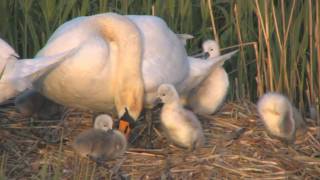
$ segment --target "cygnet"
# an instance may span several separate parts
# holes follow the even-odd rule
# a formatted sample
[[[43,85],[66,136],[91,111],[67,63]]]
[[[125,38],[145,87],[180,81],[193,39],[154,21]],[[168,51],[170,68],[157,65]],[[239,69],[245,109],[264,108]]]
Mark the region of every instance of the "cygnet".
[[[299,112],[289,101],[285,96],[277,93],[267,93],[260,98],[257,104],[258,113],[267,130],[271,137],[275,137],[288,143],[292,143],[295,139],[296,131],[300,128],[305,127],[305,123],[303,118]]]
[[[73,143],[73,147],[80,155],[84,157],[88,157],[97,162],[101,162],[107,160],[111,160],[116,158],[124,154],[126,150],[127,146],[127,141],[125,137],[122,133],[117,130],[112,130],[113,122],[109,115],[104,114],[96,117],[94,125],[94,128],[81,133],[75,139]]]
[[[204,141],[204,136],[202,127],[198,119],[192,112],[187,110],[183,108],[179,101],[179,96],[174,86],[170,84],[163,84],[159,86],[157,93],[158,97],[164,104],[161,111],[161,123],[163,127],[164,131],[166,135],[175,145],[193,150],[203,145]]]
[[[218,66],[215,66],[211,71],[207,78],[201,82],[200,86],[192,91],[188,99],[188,106],[195,112],[201,114],[211,114],[215,113],[224,101],[227,94],[228,89],[229,85],[229,80],[228,75],[224,68],[223,68],[223,63]],[[220,50],[219,46],[217,42],[213,40],[208,40],[203,43],[202,48],[203,48],[203,52],[209,55],[209,59],[215,57],[220,56]]]

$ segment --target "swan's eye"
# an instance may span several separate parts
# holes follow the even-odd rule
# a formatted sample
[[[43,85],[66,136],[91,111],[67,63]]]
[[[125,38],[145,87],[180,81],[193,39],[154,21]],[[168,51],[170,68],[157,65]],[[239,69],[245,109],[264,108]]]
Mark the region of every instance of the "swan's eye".
[[[163,96],[165,96],[164,92],[162,95]]]
[[[210,51],[213,51],[215,49],[210,49]]]

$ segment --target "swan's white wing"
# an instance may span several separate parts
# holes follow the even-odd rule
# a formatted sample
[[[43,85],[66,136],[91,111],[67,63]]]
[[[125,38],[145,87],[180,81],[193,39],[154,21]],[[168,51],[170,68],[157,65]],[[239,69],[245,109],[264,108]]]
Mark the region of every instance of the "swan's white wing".
[[[68,58],[73,55],[76,51],[76,49],[73,49],[66,52],[57,55],[45,57],[37,57],[34,59],[28,59],[16,61],[12,60],[9,62],[5,68],[3,75],[1,78],[0,82],[3,83],[10,83],[16,90],[21,91],[25,90],[26,88],[31,87],[32,83],[42,75],[48,71],[60,62]]]
[[[187,40],[195,38],[193,37],[195,36],[188,34],[176,34],[179,39],[184,46],[186,45],[187,41]]]
[[[1,75],[3,72],[4,68],[10,59],[15,60],[16,60],[18,56],[19,57],[18,55],[10,45],[0,38],[0,77],[1,79]]]
[[[182,83],[178,85],[178,91],[182,93],[183,94],[188,93],[194,88],[198,86],[209,74],[213,68],[223,65],[224,62],[229,59],[235,54],[239,51],[237,50],[236,50],[229,53],[216,57],[212,58],[208,58],[207,60],[200,59],[198,58],[188,57],[188,60],[190,64],[190,71],[188,76]]]
[[[145,84],[146,91],[149,92],[157,89],[160,84],[167,83],[171,84],[176,85],[186,78],[189,70],[189,65],[186,60],[187,56],[185,49],[181,42],[175,33],[173,33],[167,25],[161,18],[153,16],[128,16],[138,27],[141,31],[143,39],[144,48],[143,57],[143,76]]]
[[[220,66],[224,64],[225,61],[229,59],[239,51],[240,50],[235,50],[233,51],[220,56],[208,58],[207,60],[210,61],[214,62],[215,65],[220,65]]]
[[[15,51],[7,42],[0,38],[0,53],[1,51],[0,56],[3,57],[7,57],[7,58],[11,56],[19,57],[19,56]]]

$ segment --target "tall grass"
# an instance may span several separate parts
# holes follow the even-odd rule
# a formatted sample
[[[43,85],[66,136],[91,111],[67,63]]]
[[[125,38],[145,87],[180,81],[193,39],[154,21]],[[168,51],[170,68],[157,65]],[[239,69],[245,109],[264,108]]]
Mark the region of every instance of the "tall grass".
[[[187,47],[189,52],[197,51],[202,40],[215,37],[222,47],[236,46],[240,48],[240,52],[237,58],[225,64],[230,74],[231,80],[230,99],[241,98],[248,98],[255,101],[261,94],[267,91],[277,91],[286,94],[304,112],[308,112],[310,107],[317,108],[319,118],[320,70],[319,5],[319,0],[294,0],[290,1],[280,0],[244,0],[240,1],[232,0],[228,1],[222,0],[195,0],[189,1],[159,0],[47,0],[1,0],[0,5],[0,36],[12,44],[22,57],[32,57],[44,44],[57,27],[66,21],[74,17],[112,11],[122,14],[152,14],[162,17],[176,33],[192,33],[195,37]]]

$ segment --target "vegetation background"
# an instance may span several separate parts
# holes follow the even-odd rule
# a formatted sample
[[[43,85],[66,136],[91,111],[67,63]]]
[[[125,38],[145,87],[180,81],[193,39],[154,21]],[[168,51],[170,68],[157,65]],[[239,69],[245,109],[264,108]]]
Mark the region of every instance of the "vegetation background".
[[[0,37],[8,41],[18,52],[22,58],[32,57],[45,43],[58,26],[75,17],[105,12],[116,12],[122,14],[135,14],[154,15],[162,17],[173,31],[177,33],[188,33],[196,36],[187,46],[189,54],[199,50],[201,42],[206,39],[211,38],[218,40],[221,47],[237,47],[241,49],[237,57],[226,63],[226,67],[230,75],[231,85],[229,99],[237,99],[246,98],[256,101],[259,96],[267,91],[277,91],[285,94],[306,114],[317,111],[319,118],[320,76],[320,54],[319,21],[320,15],[319,8],[320,0],[66,0],[0,0]]]
[[[58,26],[75,17],[107,12],[116,12],[122,14],[134,14],[153,15],[162,17],[173,31],[177,33],[188,33],[196,36],[187,44],[187,50],[190,55],[200,50],[201,42],[207,39],[216,39],[224,50],[232,48],[239,48],[240,52],[231,60],[224,63],[230,77],[229,100],[237,100],[248,99],[255,102],[259,96],[268,91],[276,91],[285,94],[307,117],[312,113],[318,113],[318,127],[311,121],[308,135],[292,149],[280,143],[270,142],[262,129],[250,121],[256,117],[249,108],[236,108],[235,114],[242,114],[241,118],[233,118],[231,113],[230,118],[211,121],[205,121],[209,131],[210,143],[214,147],[203,149],[207,152],[200,156],[208,169],[202,169],[198,158],[186,164],[184,160],[178,168],[199,167],[193,171],[199,171],[235,178],[267,179],[287,179],[292,176],[298,179],[310,179],[319,177],[319,141],[314,138],[317,130],[319,137],[320,113],[320,0],[0,0],[0,36],[12,45],[22,58],[31,58],[40,50]],[[66,129],[75,134],[84,129],[78,129],[74,133],[71,127],[59,129],[47,122],[37,128],[29,127],[28,120],[5,119],[3,115],[9,111],[11,107],[7,109],[1,109],[0,148],[8,147],[8,151],[0,156],[0,180],[9,177],[24,177],[29,176],[33,179],[59,179],[72,171],[73,179],[89,179],[96,174],[109,174],[104,168],[100,169],[93,165],[92,169],[88,162],[83,163],[77,159],[73,160],[74,152],[63,145],[63,138],[71,136]],[[128,158],[131,166],[122,167],[143,173],[151,173],[149,168],[134,169],[136,164],[148,164],[156,163],[153,156],[138,156],[133,153]],[[235,131],[237,127],[241,127],[244,122],[249,129],[240,142],[234,142],[232,146],[229,141],[219,137],[226,136],[226,131]],[[53,145],[49,143],[41,143],[48,133],[58,139],[59,145]],[[79,121],[79,115],[69,116],[67,122],[71,124]],[[175,161],[180,161],[181,152],[175,149],[175,156],[170,160]],[[91,125],[92,117],[88,115],[80,118],[87,119],[87,123]],[[225,152],[221,155],[212,153],[216,150]],[[162,168],[161,164],[154,168],[158,170]],[[20,127],[25,122],[27,127]],[[38,173],[33,172],[41,167]],[[244,115],[250,113],[252,117]],[[38,136],[42,138],[33,139]],[[221,158],[225,163],[220,162]]]

